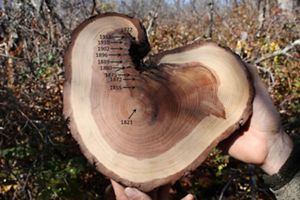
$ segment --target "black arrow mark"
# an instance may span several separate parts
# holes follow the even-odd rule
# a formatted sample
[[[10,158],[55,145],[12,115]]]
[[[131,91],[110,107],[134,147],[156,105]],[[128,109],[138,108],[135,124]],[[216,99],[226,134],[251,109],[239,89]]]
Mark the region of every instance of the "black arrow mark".
[[[127,89],[134,89],[135,87],[134,86],[130,87],[126,86],[122,88]]]
[[[122,61],[110,61],[110,63],[122,63]]]
[[[109,43],[114,44],[122,44],[122,41],[112,41]]]
[[[135,109],[134,109],[130,116],[129,115],[128,120],[130,119],[137,110]]]
[[[128,56],[128,54],[109,54],[109,56]]]
[[[115,35],[117,36],[111,36],[111,38],[118,39],[123,39],[124,37],[125,36],[121,36]]]
[[[114,72],[119,72],[117,71],[122,70],[127,69],[132,67],[130,66],[126,67],[113,67],[114,69],[118,69]],[[129,77],[129,74],[128,75]],[[124,74],[124,76],[125,76],[125,75]]]
[[[119,76],[130,76],[130,74],[116,74]]]
[[[117,47],[119,48],[109,48],[112,50],[123,50],[123,48],[119,47],[121,48]]]
[[[132,80],[133,81],[137,79],[133,78],[125,78],[122,80]]]
[[[118,67],[116,71],[114,72],[118,72],[120,70],[125,69],[125,67]]]

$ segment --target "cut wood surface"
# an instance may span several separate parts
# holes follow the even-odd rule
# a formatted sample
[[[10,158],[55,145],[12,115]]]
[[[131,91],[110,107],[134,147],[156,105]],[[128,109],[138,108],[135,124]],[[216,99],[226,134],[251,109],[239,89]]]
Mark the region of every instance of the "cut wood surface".
[[[121,14],[109,13],[93,17],[85,21],[74,30],[68,50],[65,56],[66,78],[64,89],[64,110],[65,116],[70,118],[70,126],[72,134],[79,144],[84,155],[105,175],[128,186],[136,187],[144,191],[149,191],[163,184],[172,183],[189,171],[193,170],[203,162],[213,148],[222,140],[228,136],[245,123],[251,113],[253,94],[252,84],[247,70],[240,58],[229,50],[211,42],[200,42],[164,52],[145,58],[150,49],[145,30],[138,20]]]

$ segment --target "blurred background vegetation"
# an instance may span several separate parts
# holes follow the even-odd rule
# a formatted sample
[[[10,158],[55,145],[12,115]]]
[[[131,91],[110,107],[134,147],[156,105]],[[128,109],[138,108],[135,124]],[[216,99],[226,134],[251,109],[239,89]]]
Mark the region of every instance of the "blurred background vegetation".
[[[255,65],[268,86],[269,91],[281,115],[285,130],[290,134],[299,134],[300,120],[300,31],[299,0],[151,0],[110,0],[72,0],[68,1],[48,0],[0,0],[0,199],[104,199],[105,190],[109,183],[108,179],[95,170],[82,155],[78,146],[71,136],[62,112],[62,96],[64,76],[63,56],[69,41],[71,31],[82,21],[93,15],[112,11],[124,13],[140,18],[146,27],[152,47],[152,53],[184,45],[197,40],[212,40],[231,48],[246,61]],[[178,181],[172,188],[171,192],[176,200],[189,192],[193,193],[197,199],[275,199],[262,182],[262,171],[254,166],[241,163],[215,149],[204,164],[195,171]]]

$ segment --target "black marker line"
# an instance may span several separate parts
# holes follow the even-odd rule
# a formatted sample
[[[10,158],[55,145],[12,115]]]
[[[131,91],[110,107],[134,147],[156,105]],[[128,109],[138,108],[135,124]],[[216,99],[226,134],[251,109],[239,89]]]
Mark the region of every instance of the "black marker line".
[[[126,73],[128,74],[116,74],[119,76],[130,76],[130,74]]]
[[[122,63],[122,61],[110,61],[110,63]]]
[[[123,48],[114,48],[112,47],[109,49],[114,50],[123,50]]]
[[[137,79],[133,78],[125,78],[122,80],[126,80],[129,81],[130,80],[135,81]]]
[[[111,67],[118,70],[114,71],[117,72],[117,71],[127,69],[132,67],[130,66],[126,67]]]
[[[118,72],[120,70],[124,69],[124,67],[120,67],[114,72]]]
[[[117,36],[111,36],[111,38],[116,39],[124,39],[125,37],[124,36],[120,36],[116,35]]]
[[[110,41],[111,44],[122,44],[122,41]]]
[[[107,54],[110,56],[128,56],[128,54]]]
[[[134,86],[130,87],[126,86],[122,88],[127,89],[134,89],[135,87]]]
[[[135,112],[136,114],[136,109],[134,109],[130,116],[129,115],[128,120],[132,117]]]

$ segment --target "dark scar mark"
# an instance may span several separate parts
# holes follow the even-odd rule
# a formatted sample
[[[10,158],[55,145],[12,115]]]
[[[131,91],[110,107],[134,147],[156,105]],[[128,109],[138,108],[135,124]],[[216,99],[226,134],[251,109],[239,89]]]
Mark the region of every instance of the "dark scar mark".
[[[212,115],[216,117],[226,119],[226,115],[224,106],[220,100],[217,94],[218,94],[219,82],[218,78],[212,70],[204,66],[198,62],[189,62],[191,63],[175,64],[163,64],[159,67],[166,67],[166,71],[169,72],[168,80],[171,82],[171,89],[174,93],[177,92],[179,96],[177,104],[184,105],[181,109],[195,117],[196,119],[201,120],[208,115]],[[176,75],[171,72],[175,70]]]

